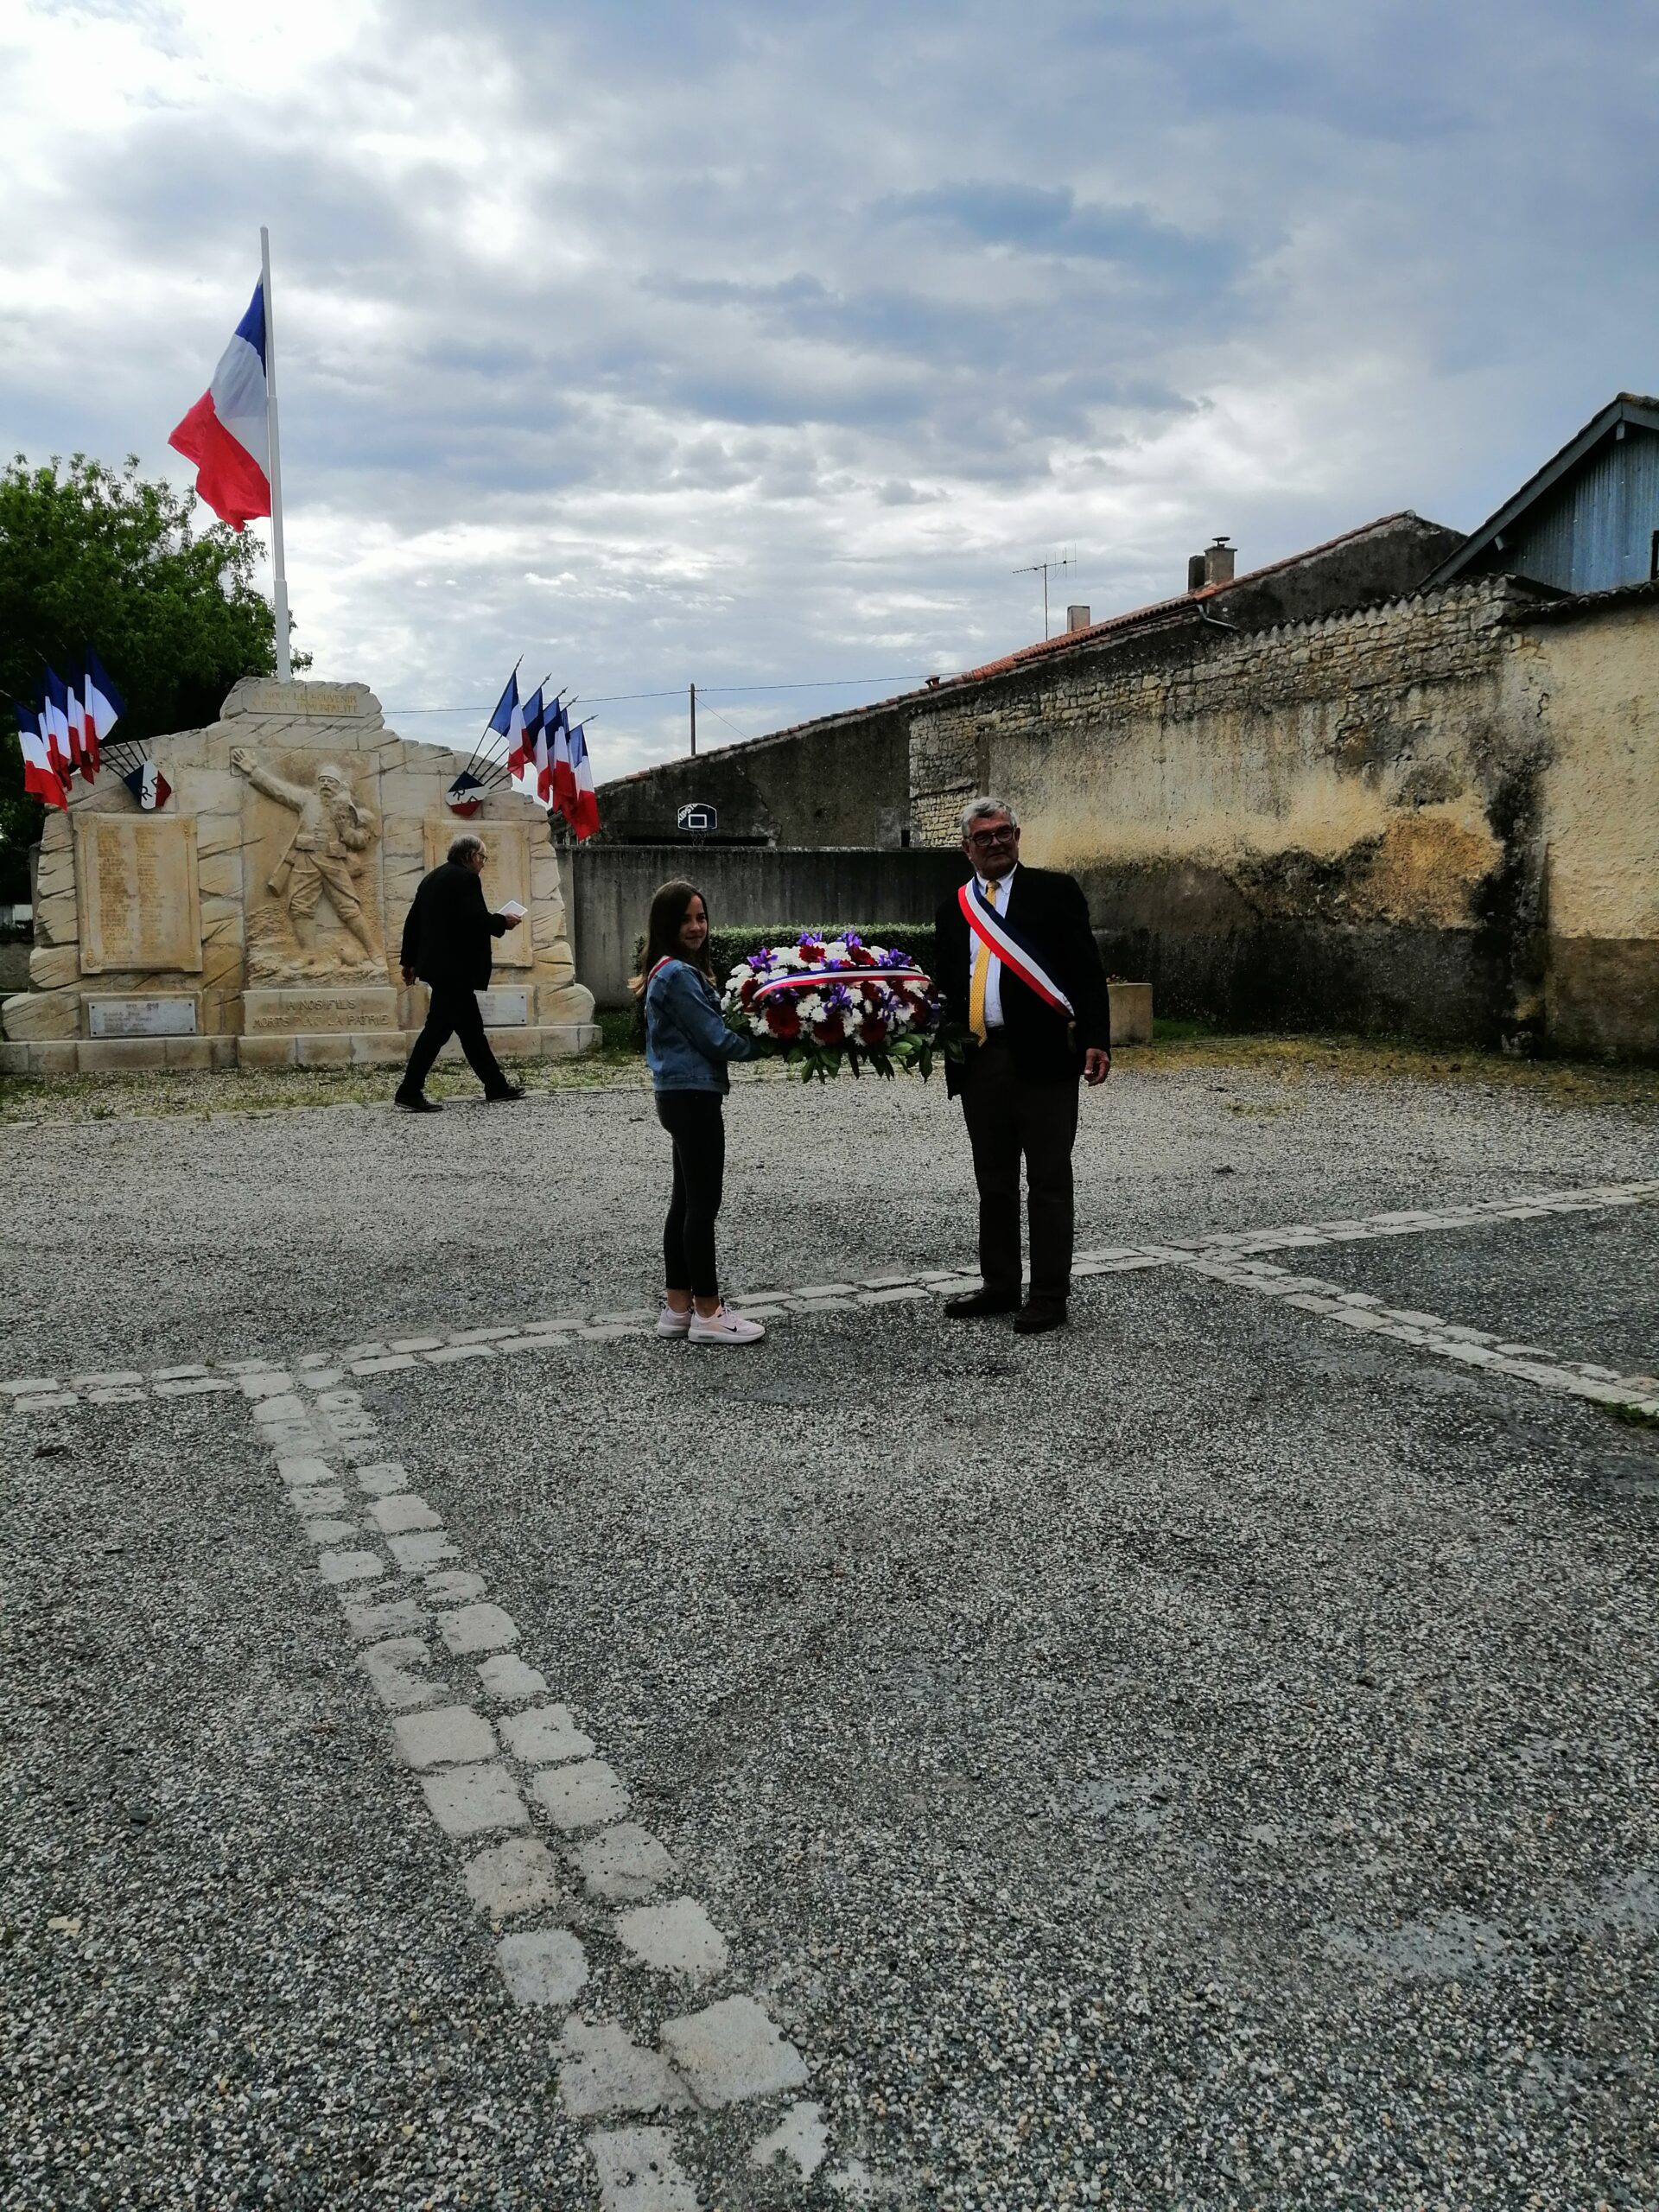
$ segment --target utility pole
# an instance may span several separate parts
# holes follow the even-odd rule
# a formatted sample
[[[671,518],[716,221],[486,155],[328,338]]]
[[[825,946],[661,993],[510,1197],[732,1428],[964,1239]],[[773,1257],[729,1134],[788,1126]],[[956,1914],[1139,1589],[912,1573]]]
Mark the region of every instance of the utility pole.
[[[689,687],[690,713],[690,741],[691,756],[695,757],[696,753],[696,688],[695,683],[691,683]]]
[[[1035,563],[1012,572],[1015,574],[1040,573],[1043,580],[1044,639],[1047,639],[1049,633],[1048,576],[1051,569],[1058,570],[1075,563],[1075,555],[1069,555],[1062,558]]]

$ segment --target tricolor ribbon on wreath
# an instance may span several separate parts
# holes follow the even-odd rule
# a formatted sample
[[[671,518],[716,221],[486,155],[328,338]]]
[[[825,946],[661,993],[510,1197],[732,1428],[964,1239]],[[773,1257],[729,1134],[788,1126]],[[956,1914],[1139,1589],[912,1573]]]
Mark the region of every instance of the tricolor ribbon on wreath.
[[[864,984],[929,983],[931,980],[925,971],[912,966],[861,966],[829,963],[817,964],[768,979],[753,994],[753,1004],[791,992],[812,990],[824,984],[855,987]]]
[[[963,884],[958,892],[958,904],[970,931],[1002,965],[1046,1004],[1071,1020],[1076,1012],[1070,1000],[1005,917],[988,902],[975,880]]]

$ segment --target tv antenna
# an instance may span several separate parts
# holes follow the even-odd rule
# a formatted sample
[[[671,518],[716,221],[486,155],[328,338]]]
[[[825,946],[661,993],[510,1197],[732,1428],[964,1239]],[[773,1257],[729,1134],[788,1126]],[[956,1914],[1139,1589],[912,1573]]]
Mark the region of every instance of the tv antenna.
[[[1048,579],[1051,569],[1058,570],[1076,563],[1075,549],[1065,556],[1029,565],[1014,570],[1014,574],[1041,574],[1043,580],[1043,613],[1045,642],[1049,637],[1049,616]]]

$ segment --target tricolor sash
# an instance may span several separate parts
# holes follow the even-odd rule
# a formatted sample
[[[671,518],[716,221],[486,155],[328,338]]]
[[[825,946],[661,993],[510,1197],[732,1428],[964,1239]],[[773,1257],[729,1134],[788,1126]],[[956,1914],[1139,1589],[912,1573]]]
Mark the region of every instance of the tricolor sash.
[[[1046,1005],[1070,1019],[1075,1016],[1071,1002],[1006,918],[988,902],[975,878],[959,888],[958,903],[969,930],[1003,965]]]
[[[793,971],[768,979],[753,995],[755,1003],[792,991],[816,989],[821,986],[840,984],[853,988],[866,984],[929,982],[930,979],[924,970],[912,967],[857,967],[824,963]]]

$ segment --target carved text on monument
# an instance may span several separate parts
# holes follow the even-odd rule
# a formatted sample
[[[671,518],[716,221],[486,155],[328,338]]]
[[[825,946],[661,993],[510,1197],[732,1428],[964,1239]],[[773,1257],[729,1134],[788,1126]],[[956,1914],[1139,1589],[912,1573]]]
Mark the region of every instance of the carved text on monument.
[[[202,966],[194,821],[81,812],[75,817],[76,874],[82,915],[80,966],[85,973],[168,970],[199,971]]]

